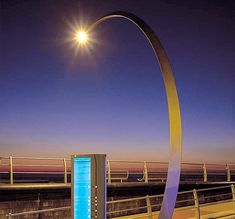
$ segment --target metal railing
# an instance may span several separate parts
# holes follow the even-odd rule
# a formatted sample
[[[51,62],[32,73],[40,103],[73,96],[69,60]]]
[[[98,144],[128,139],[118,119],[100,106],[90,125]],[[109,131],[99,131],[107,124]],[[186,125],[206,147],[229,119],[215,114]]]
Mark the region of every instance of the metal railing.
[[[18,182],[13,178],[18,174],[25,175],[29,174],[33,175],[48,174],[54,174],[63,175],[63,183],[66,184],[68,183],[68,176],[71,172],[70,164],[70,160],[65,158],[52,158],[30,157],[26,157],[0,156],[0,174],[10,175],[8,176],[10,177],[5,177],[5,181],[12,185]],[[0,184],[1,182],[1,177],[0,179]]]
[[[56,212],[70,210],[71,208],[71,206],[67,206],[65,207],[54,208],[48,209],[38,210],[25,212],[15,213],[10,213],[7,215],[6,215],[9,219],[22,216],[34,215],[37,214]]]
[[[47,181],[58,181],[66,184],[70,182],[71,175],[71,160],[64,158],[52,158],[28,157],[0,156],[0,183],[7,183],[12,185],[21,182],[26,182],[29,175],[34,176],[34,182]],[[129,182],[163,182],[166,180],[168,163],[166,162],[138,161],[112,160],[107,160],[107,177],[108,183],[116,182],[118,181],[122,183]],[[181,181],[201,181],[205,182],[218,181],[224,181],[228,182],[235,181],[235,164],[223,164],[191,163],[183,162],[181,170]],[[50,174],[52,179],[48,179]]]
[[[235,192],[234,185],[232,184],[230,185],[211,188],[201,189],[195,190],[197,189],[187,191],[179,192],[178,193],[175,211],[186,211],[190,209],[194,209],[195,211],[194,218],[199,219],[202,217],[201,213],[201,209],[209,205],[221,203],[233,202],[233,209],[226,209],[226,211],[220,212],[220,216],[224,214],[225,215],[235,215]],[[153,219],[154,216],[158,214],[161,204],[163,198],[163,194],[159,195],[155,195],[140,197],[124,199],[120,200],[108,201],[107,206],[108,210],[107,215],[108,218],[114,218],[128,215],[132,215],[132,218],[144,218]],[[64,207],[39,210],[25,212],[15,213],[10,213],[6,216],[9,218],[13,218],[19,216],[32,215],[39,214],[56,212],[61,211],[68,211],[72,208],[69,206]],[[212,217],[216,219],[216,216]],[[212,195],[209,193],[213,193]]]

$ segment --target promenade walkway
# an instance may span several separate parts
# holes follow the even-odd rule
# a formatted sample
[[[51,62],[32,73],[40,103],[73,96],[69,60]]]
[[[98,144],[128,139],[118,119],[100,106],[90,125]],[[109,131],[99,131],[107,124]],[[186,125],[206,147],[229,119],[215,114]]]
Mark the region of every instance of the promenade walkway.
[[[200,218],[203,219],[210,219],[214,218],[227,219],[235,219],[235,209],[232,201],[225,201],[227,202],[219,203],[221,202],[215,203],[210,203],[209,205],[200,207],[200,214],[201,212]],[[175,210],[173,217],[173,219],[195,219],[195,209],[190,209],[182,207]],[[140,214],[136,215],[133,215],[115,218],[116,219],[150,219],[147,214]],[[157,219],[159,214],[159,212],[153,212],[152,217],[152,219]]]

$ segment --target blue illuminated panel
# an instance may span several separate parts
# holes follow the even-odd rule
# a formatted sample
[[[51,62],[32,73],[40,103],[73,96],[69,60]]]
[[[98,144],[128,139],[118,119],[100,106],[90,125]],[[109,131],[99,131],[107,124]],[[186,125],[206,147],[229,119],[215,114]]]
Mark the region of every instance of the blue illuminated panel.
[[[79,158],[74,158],[74,210],[74,219],[91,219],[91,158],[89,157],[81,157]]]

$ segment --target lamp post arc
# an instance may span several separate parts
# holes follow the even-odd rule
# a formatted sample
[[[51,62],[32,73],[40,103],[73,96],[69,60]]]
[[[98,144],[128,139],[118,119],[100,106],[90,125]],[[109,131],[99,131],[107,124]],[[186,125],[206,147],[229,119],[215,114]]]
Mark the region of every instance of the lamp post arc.
[[[163,201],[160,209],[159,219],[168,219],[172,218],[176,201],[179,184],[182,152],[182,133],[181,120],[180,107],[176,85],[172,70],[166,53],[160,41],[148,24],[147,24],[141,19],[134,14],[122,11],[116,11],[102,17],[90,25],[88,29],[88,32],[92,30],[99,24],[107,20],[114,18],[123,18],[128,20],[135,24],[142,32],[148,40],[154,52],[160,66],[161,71],[164,82],[165,89],[167,98],[168,108],[170,140],[170,151],[169,156],[168,171]]]

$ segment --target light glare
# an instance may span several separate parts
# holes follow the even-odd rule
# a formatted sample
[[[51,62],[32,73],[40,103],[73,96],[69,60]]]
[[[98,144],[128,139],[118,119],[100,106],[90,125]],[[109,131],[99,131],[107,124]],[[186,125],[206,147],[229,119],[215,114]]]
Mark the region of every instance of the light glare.
[[[86,32],[82,30],[80,32],[79,30],[76,34],[76,41],[81,44],[83,44],[87,42],[88,38],[88,36]]]

